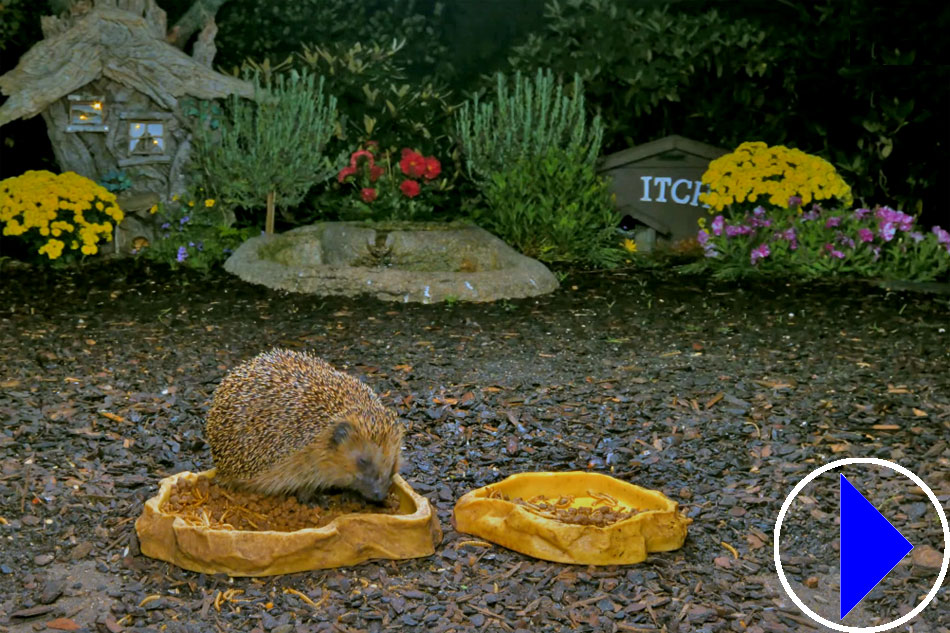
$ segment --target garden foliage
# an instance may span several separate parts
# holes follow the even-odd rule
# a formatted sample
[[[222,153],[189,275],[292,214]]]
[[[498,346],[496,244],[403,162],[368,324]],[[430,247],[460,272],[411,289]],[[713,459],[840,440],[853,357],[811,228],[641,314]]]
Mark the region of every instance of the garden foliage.
[[[565,94],[561,82],[555,80],[553,73],[538,68],[533,80],[522,76],[521,72],[515,72],[510,91],[509,78],[499,72],[496,76],[494,99],[484,103],[477,94],[473,100],[463,103],[456,116],[456,132],[470,177],[488,179],[521,158],[541,158],[554,149],[563,149],[584,163],[592,165],[596,160],[600,150],[603,134],[603,126],[599,114],[589,123],[585,107],[584,88],[581,79],[575,74],[571,95]]]
[[[25,243],[31,253],[46,256],[47,260],[66,260],[98,253],[101,242],[111,241],[114,227],[124,216],[113,193],[89,179],[72,172],[57,175],[47,171],[27,171],[24,175],[0,181],[0,222],[3,236],[17,237]]]
[[[487,212],[475,214],[476,221],[528,256],[547,262],[581,266],[612,267],[620,262],[622,254],[615,229],[617,218],[606,182],[596,174],[594,167],[577,148],[567,149],[552,147],[540,155],[532,155],[513,160],[506,168],[493,172],[482,186],[482,193],[488,207]]]
[[[836,276],[921,281],[940,279],[950,268],[950,233],[935,225],[928,234],[917,227],[915,217],[887,207],[849,209],[851,197],[850,188],[827,161],[797,150],[751,141],[711,163],[701,179],[710,189],[700,197],[715,215],[708,229],[704,218],[697,238],[704,251],[705,260],[685,267],[686,272],[709,270],[717,279],[762,276],[809,278]]]
[[[169,264],[173,268],[184,267],[206,272],[219,265],[244,241],[259,233],[259,229],[232,227],[223,219],[222,212],[213,198],[204,198],[200,195],[187,194],[181,198],[175,196],[170,205],[158,204],[150,210],[158,219],[158,236],[155,242],[136,254],[153,261]]]
[[[424,156],[411,148],[402,148],[399,161],[394,161],[392,151],[378,151],[378,144],[372,142],[352,153],[349,164],[338,173],[337,180],[351,195],[343,199],[340,217],[345,220],[396,221],[414,221],[431,220],[433,216],[431,191],[445,185],[445,180],[436,181],[441,172],[441,163],[433,156]]]
[[[614,229],[617,219],[606,183],[595,171],[603,130],[599,116],[589,120],[585,111],[582,81],[576,76],[569,97],[551,73],[539,69],[532,80],[516,73],[509,91],[509,78],[498,74],[493,99],[486,103],[477,98],[464,104],[457,113],[456,128],[467,169],[478,186],[486,208],[474,214],[477,221],[522,252],[543,261],[607,267],[618,262],[621,254]]]
[[[256,94],[255,102],[233,96],[219,126],[211,124],[215,119],[195,125],[192,161],[200,175],[199,182],[212,196],[228,205],[258,208],[267,207],[266,230],[273,233],[275,207],[298,204],[314,184],[332,175],[333,165],[323,152],[337,124],[336,99],[325,94],[323,77],[318,82],[312,74],[292,72],[263,77],[255,72]]]

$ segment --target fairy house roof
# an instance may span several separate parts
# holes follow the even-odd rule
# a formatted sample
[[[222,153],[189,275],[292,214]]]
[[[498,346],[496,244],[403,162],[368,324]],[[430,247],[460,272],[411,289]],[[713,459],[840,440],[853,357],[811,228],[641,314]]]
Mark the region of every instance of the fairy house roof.
[[[99,78],[105,78],[133,88],[147,96],[161,107],[170,110],[176,106],[178,98],[186,95],[202,99],[212,99],[234,94],[253,98],[253,88],[248,82],[213,71],[209,63],[188,55],[165,41],[165,13],[151,0],[96,0],[95,6],[80,15],[61,17],[45,17],[42,24],[45,38],[24,54],[16,67],[0,77],[0,91],[9,97],[0,108],[0,126],[19,118],[28,118],[40,113],[53,103]]]

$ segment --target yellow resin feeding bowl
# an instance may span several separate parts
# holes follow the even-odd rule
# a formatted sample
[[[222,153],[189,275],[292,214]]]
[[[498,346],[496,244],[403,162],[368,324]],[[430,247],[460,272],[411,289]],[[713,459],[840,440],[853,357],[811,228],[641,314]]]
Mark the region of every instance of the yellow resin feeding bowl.
[[[512,475],[503,481],[468,492],[456,504],[453,516],[457,531],[474,535],[532,557],[556,562],[591,565],[615,565],[641,563],[649,553],[675,550],[683,545],[691,519],[680,514],[678,504],[659,492],[636,486],[603,474],[584,472],[537,472]],[[604,526],[574,524],[552,517],[552,513],[538,511],[510,500],[532,500],[540,497],[553,501],[566,510],[608,506],[613,510],[630,516]]]
[[[442,539],[442,531],[435,513],[427,500],[418,494],[398,475],[394,479],[394,489],[399,501],[398,514],[358,513],[340,515],[323,527],[305,528],[290,532],[237,530],[190,524],[178,516],[164,512],[163,507],[179,479],[214,478],[214,469],[200,473],[182,472],[162,480],[158,494],[147,501],[135,525],[142,553],[150,557],[168,562],[188,570],[210,574],[225,573],[231,576],[267,576],[354,565],[372,559],[405,559],[431,556]]]

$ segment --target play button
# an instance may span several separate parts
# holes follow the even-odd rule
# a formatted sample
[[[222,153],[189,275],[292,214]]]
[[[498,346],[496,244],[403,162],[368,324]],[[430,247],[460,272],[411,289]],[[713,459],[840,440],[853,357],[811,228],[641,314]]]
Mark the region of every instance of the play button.
[[[917,617],[936,597],[946,577],[950,563],[950,526],[939,499],[920,477],[897,463],[877,458],[848,458],[829,463],[814,470],[795,486],[783,503],[776,521],[774,532],[774,562],[782,586],[794,604],[810,619],[832,630],[859,633],[879,633],[902,626]],[[895,620],[867,627],[845,626],[840,621],[864,599],[913,548],[912,544],[839,472],[839,507],[840,513],[839,554],[840,572],[839,623],[823,617],[807,606],[794,591],[783,569],[780,553],[782,523],[795,499],[807,485],[828,471],[839,467],[869,464],[890,469],[909,479],[926,494],[936,511],[943,533],[943,557],[939,574],[931,589],[910,612]],[[826,546],[833,547],[833,540]]]
[[[840,620],[845,617],[914,547],[850,482],[844,475],[839,475],[840,495]]]

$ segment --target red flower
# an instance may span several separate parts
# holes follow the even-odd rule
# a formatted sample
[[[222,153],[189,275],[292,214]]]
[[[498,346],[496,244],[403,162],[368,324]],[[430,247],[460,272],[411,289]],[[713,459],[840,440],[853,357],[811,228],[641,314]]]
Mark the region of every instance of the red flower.
[[[374,165],[374,157],[372,153],[366,150],[358,150],[358,151],[351,153],[350,166],[355,168],[357,164],[359,158],[363,157],[367,158],[370,165]]]
[[[434,157],[429,157],[424,159],[425,165],[425,169],[424,176],[427,180],[431,180],[437,177],[441,172],[441,166],[439,161]]]
[[[351,167],[346,167],[341,170],[338,175],[338,182],[343,183],[346,178],[353,175],[357,173],[357,170],[355,166],[349,166]]]
[[[385,169],[383,167],[375,165],[371,165],[369,173],[370,181],[375,182],[385,173]]]
[[[403,173],[411,177],[416,178],[423,176],[426,170],[426,161],[422,155],[405,147],[402,151],[402,158],[399,164]]]
[[[400,189],[407,197],[412,198],[420,194],[420,185],[416,182],[412,180],[404,180],[402,184],[400,185]]]
[[[373,188],[362,188],[361,191],[361,196],[363,201],[368,203],[373,202],[377,198],[378,194],[377,190]]]

